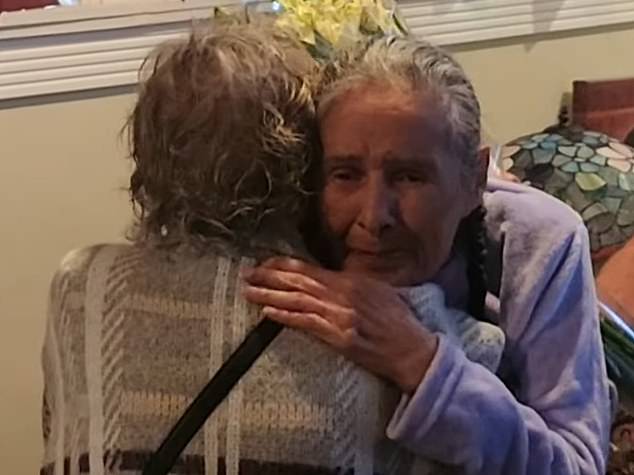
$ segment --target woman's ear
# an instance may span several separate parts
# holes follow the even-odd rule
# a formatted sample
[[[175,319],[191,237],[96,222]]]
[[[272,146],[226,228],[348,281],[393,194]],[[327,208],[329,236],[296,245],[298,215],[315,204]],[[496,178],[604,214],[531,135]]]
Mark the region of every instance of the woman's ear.
[[[472,176],[465,177],[468,183],[465,189],[465,193],[462,193],[463,214],[463,218],[465,218],[474,212],[475,209],[482,205],[483,201],[483,193],[487,184],[489,163],[490,149],[487,145],[479,149],[478,154],[478,166],[475,171],[477,175],[474,180]]]
[[[472,183],[475,185],[470,194],[466,208],[465,216],[471,214],[476,208],[482,204],[483,196],[483,191],[485,190],[488,178],[489,160],[490,154],[488,146],[481,148],[478,153],[478,166],[476,170],[477,175]]]
[[[484,189],[486,185],[487,181],[488,171],[490,159],[490,147],[485,146],[479,149],[479,163],[480,165],[478,169],[478,180],[477,182],[480,189]]]

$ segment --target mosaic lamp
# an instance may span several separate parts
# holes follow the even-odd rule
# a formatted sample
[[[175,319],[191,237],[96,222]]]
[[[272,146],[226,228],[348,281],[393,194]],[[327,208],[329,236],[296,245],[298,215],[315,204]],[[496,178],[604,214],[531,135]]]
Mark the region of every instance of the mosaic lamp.
[[[503,172],[512,173],[521,181],[546,192],[565,202],[580,214],[589,232],[593,257],[599,260],[627,241],[634,233],[634,149],[602,133],[584,130],[577,127],[554,126],[541,133],[528,135],[512,141],[502,149],[499,166]]]

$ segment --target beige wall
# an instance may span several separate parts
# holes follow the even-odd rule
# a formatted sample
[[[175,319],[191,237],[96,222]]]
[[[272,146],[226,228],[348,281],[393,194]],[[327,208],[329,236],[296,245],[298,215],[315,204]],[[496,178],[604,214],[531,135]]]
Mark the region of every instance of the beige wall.
[[[133,99],[132,95],[119,94],[100,97],[81,95],[63,96],[55,100],[0,103],[0,215],[1,219],[0,248],[0,391],[0,473],[16,475],[37,473],[40,455],[40,412],[41,390],[39,355],[43,333],[48,281],[62,256],[70,249],[92,243],[113,240],[121,236],[128,218],[128,207],[125,193],[119,189],[125,185],[127,166],[117,135]]]
[[[549,125],[556,123],[562,94],[571,91],[572,79],[604,79],[634,77],[634,62],[631,51],[634,46],[634,24],[615,27],[547,35],[537,37],[488,42],[450,48],[463,65],[473,81],[482,104],[485,132],[497,141],[508,141],[520,135],[540,130]]]
[[[117,134],[134,97],[126,90],[113,90],[98,94],[74,95],[25,101],[0,102],[0,216],[3,222],[0,237],[0,416],[0,459],[3,473],[20,475],[36,473],[40,455],[39,416],[41,392],[39,354],[43,331],[47,287],[51,274],[65,252],[77,246],[120,238],[129,216],[126,194],[119,190],[124,186],[127,168]],[[624,27],[542,37],[535,41],[512,40],[453,48],[473,79],[482,101],[487,131],[498,141],[542,128],[555,121],[561,94],[569,89],[573,78],[604,78],[634,76],[634,62],[625,52],[634,45],[634,25]]]

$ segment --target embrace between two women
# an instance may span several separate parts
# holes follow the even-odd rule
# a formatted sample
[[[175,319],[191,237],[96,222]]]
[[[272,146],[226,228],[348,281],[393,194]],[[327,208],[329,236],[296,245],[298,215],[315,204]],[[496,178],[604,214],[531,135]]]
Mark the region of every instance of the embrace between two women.
[[[329,63],[318,66],[295,40],[263,25],[218,26],[212,31],[161,47],[153,57],[129,125],[133,170],[129,189],[137,213],[132,245],[101,245],[67,255],[53,282],[43,362],[45,378],[44,429],[46,450],[42,473],[137,473],[190,401],[262,316],[289,327],[273,342],[188,447],[173,473],[252,474],[599,474],[605,471],[610,421],[610,405],[587,237],[582,221],[564,205],[533,189],[489,180],[480,157],[480,108],[472,86],[461,67],[444,51],[415,38],[380,38],[341,52]]]

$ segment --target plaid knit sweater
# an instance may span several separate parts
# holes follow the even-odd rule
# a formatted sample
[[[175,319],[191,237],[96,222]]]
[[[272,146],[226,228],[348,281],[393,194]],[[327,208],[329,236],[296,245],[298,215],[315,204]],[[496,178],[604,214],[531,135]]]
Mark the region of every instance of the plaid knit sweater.
[[[255,260],[227,252],[200,255],[184,252],[169,252],[122,245],[104,245],[73,252],[66,257],[52,282],[43,361],[45,384],[43,419],[45,454],[42,474],[137,474],[193,398],[259,320],[258,311],[241,296],[240,268],[252,265]],[[284,330],[243,378],[192,441],[173,469],[173,473],[214,475],[283,474],[409,474],[440,473],[438,468],[414,457],[384,437],[385,428],[400,398],[396,390],[339,356],[317,341],[292,330]],[[453,337],[456,344],[477,349],[477,358],[497,368],[503,344],[501,334],[463,314],[444,309],[442,293],[438,288],[407,290],[414,307],[427,307],[419,316],[428,326]]]
[[[258,321],[258,311],[241,297],[239,268],[253,264],[253,260],[233,255],[210,254],[197,256],[149,250],[136,247],[104,245],[70,253],[53,280],[43,360],[45,380],[44,415],[45,456],[42,474],[138,474],[148,456],[158,445],[192,399]],[[198,474],[253,474],[408,473],[409,457],[398,455],[399,451],[383,435],[387,420],[398,401],[397,393],[313,339],[286,329],[265,352],[189,445],[172,472]]]

